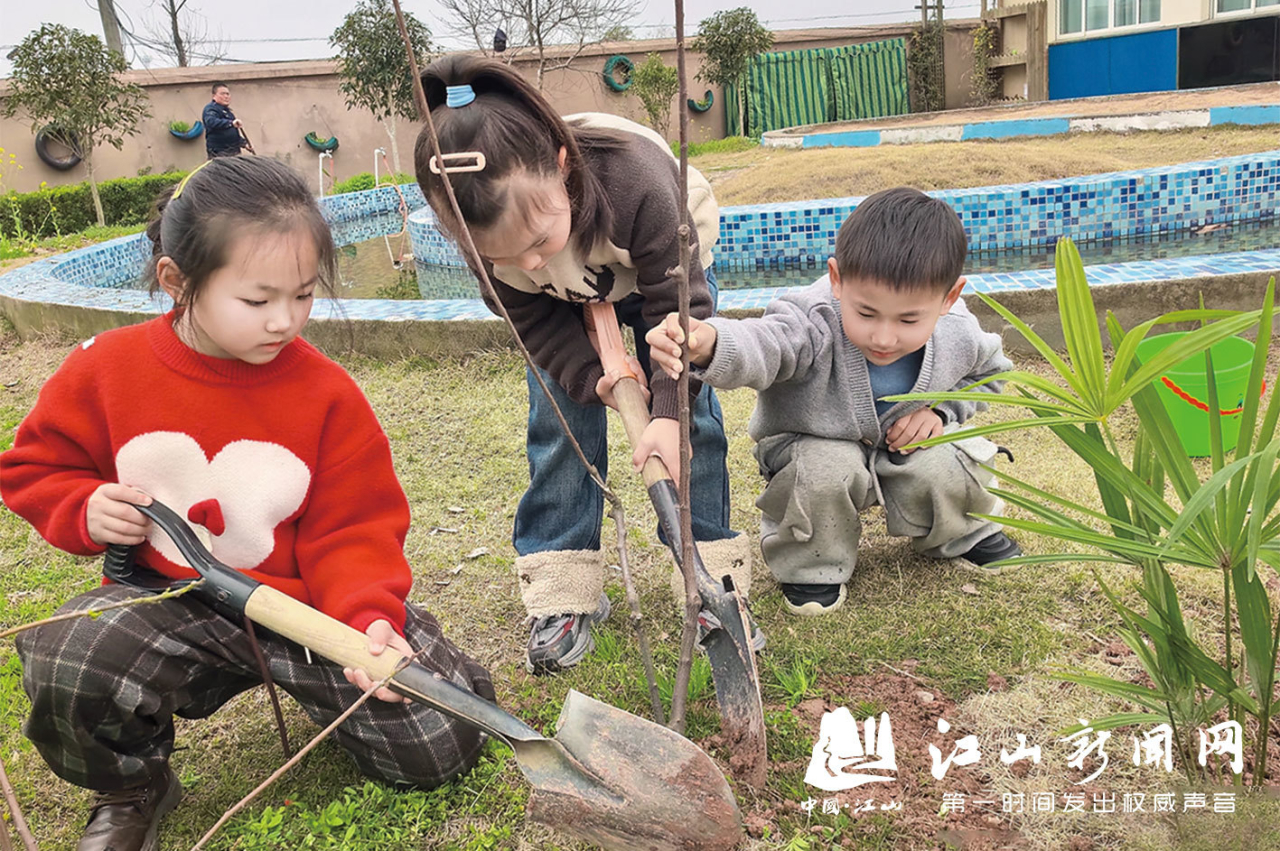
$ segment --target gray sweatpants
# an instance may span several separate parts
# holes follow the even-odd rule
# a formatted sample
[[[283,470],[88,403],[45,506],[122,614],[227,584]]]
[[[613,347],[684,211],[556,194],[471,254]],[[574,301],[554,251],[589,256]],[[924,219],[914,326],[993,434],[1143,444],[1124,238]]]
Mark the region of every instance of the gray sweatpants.
[[[888,534],[909,537],[916,552],[935,558],[951,558],[963,554],[980,541],[1001,529],[997,523],[968,516],[972,513],[999,515],[1004,503],[985,489],[993,477],[978,465],[990,463],[998,447],[979,436],[902,455],[855,442],[784,433],[763,439],[754,452],[768,483],[756,504],[761,511],[761,542],[764,559],[777,581],[798,584],[836,584],[848,581],[856,564],[861,527],[859,513],[878,503],[884,505]]]

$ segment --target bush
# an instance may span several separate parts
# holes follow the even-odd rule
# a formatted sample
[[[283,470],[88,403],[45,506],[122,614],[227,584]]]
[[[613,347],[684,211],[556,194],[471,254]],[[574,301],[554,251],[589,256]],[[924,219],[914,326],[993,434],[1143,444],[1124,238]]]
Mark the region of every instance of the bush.
[[[339,194],[367,190],[375,188],[374,178],[372,172],[361,172],[343,181],[335,183],[329,194]],[[404,173],[398,173],[395,177],[395,183],[404,184],[417,182],[415,176]],[[387,177],[383,176],[382,180],[386,183]]]
[[[43,188],[35,192],[20,194],[13,192],[0,197],[0,236],[33,239],[79,231],[97,223],[89,186],[86,182],[73,185]],[[100,182],[99,188],[107,225],[132,225],[148,222],[156,198],[162,191],[180,181],[186,172],[174,172]]]
[[[705,154],[728,153],[734,153],[753,149],[759,145],[759,138],[736,136],[731,136],[727,138],[689,144],[689,156],[692,157]],[[674,140],[671,144],[673,154],[679,158],[679,142]]]

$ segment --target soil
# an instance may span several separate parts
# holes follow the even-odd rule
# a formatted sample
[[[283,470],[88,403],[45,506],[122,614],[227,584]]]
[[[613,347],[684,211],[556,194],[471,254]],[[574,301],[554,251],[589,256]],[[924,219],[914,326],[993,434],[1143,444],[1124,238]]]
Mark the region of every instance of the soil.
[[[1065,116],[1086,117],[1137,114],[1170,110],[1191,110],[1219,106],[1280,104],[1280,90],[1275,83],[1258,83],[1231,87],[1086,98],[1039,102],[1020,102],[976,108],[944,111],[821,125],[822,132],[962,124],[985,121]],[[786,134],[812,132],[811,128],[790,128]]]
[[[895,827],[895,847],[918,849],[953,846],[980,851],[1028,847],[1002,811],[1000,795],[991,793],[987,776],[976,766],[956,767],[954,763],[940,782],[931,776],[930,743],[948,755],[962,731],[954,727],[946,735],[937,731],[938,718],[956,718],[956,702],[928,683],[912,677],[890,674],[825,678],[821,683],[822,693],[840,695],[840,700],[810,699],[789,710],[784,704],[766,704],[766,712],[789,712],[812,741],[817,741],[823,715],[842,706],[873,705],[890,716],[898,769],[894,781],[872,783],[843,792],[827,792],[806,786],[817,803],[811,814],[804,811],[801,801],[764,796],[744,809],[744,822],[751,836],[780,835],[778,821],[785,816],[794,821],[811,820],[816,834],[836,822],[836,815],[822,814],[822,802],[833,798],[855,826],[844,833],[846,843],[855,843],[859,820],[866,820],[866,832],[882,830],[883,820],[874,826],[869,820],[872,812],[890,819]],[[939,815],[943,792],[964,795],[964,811]],[[770,761],[770,772],[803,773],[808,763],[807,758],[789,762]],[[722,757],[725,743],[717,735],[700,743],[708,751]],[[894,810],[880,810],[885,805],[895,806]]]

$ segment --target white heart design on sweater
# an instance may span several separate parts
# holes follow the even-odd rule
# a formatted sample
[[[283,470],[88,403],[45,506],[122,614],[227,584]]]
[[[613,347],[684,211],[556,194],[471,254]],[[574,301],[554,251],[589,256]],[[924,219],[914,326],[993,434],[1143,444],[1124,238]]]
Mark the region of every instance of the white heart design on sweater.
[[[146,492],[186,519],[192,506],[216,499],[226,528],[221,535],[207,534],[213,556],[229,566],[243,570],[252,569],[265,561],[275,547],[274,529],[297,510],[307,493],[311,479],[309,467],[294,454],[278,444],[248,440],[235,441],[226,445],[210,461],[195,439],[181,432],[152,432],[137,436],[121,447],[116,456],[117,480]],[[166,534],[153,527],[148,540],[164,557],[179,565],[188,564]],[[196,527],[203,541],[207,538],[204,527]]]

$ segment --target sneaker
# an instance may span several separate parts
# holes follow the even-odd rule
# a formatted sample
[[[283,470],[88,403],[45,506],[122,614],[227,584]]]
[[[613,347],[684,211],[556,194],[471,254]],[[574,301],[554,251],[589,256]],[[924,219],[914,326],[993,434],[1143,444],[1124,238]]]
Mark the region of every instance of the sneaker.
[[[172,769],[166,766],[165,770],[145,787],[113,792],[96,792],[89,821],[76,851],[154,851],[157,847],[157,832],[159,823],[166,814],[175,808],[182,795],[182,787]]]
[[[711,631],[722,628],[721,622],[712,612],[706,609],[699,610],[697,622],[698,631],[696,647],[702,650],[702,642]],[[754,652],[759,653],[765,648],[767,640],[766,636],[756,623],[752,615],[748,609],[747,614],[747,626],[750,630],[752,648]]]
[[[818,616],[831,613],[841,608],[846,598],[847,592],[844,584],[808,584],[780,583],[787,609],[793,614],[803,616]]]
[[[988,565],[1001,560],[1020,556],[1022,552],[1018,544],[1001,531],[993,534],[982,540],[960,557],[978,568],[982,573],[993,575],[1000,574],[1003,568],[999,567],[988,567]]]
[[[546,674],[558,672],[574,666],[594,648],[594,641],[591,635],[591,626],[606,619],[612,610],[606,594],[601,593],[598,611],[591,613],[572,613],[540,617],[535,619],[532,627],[527,649],[526,670],[532,674]]]

